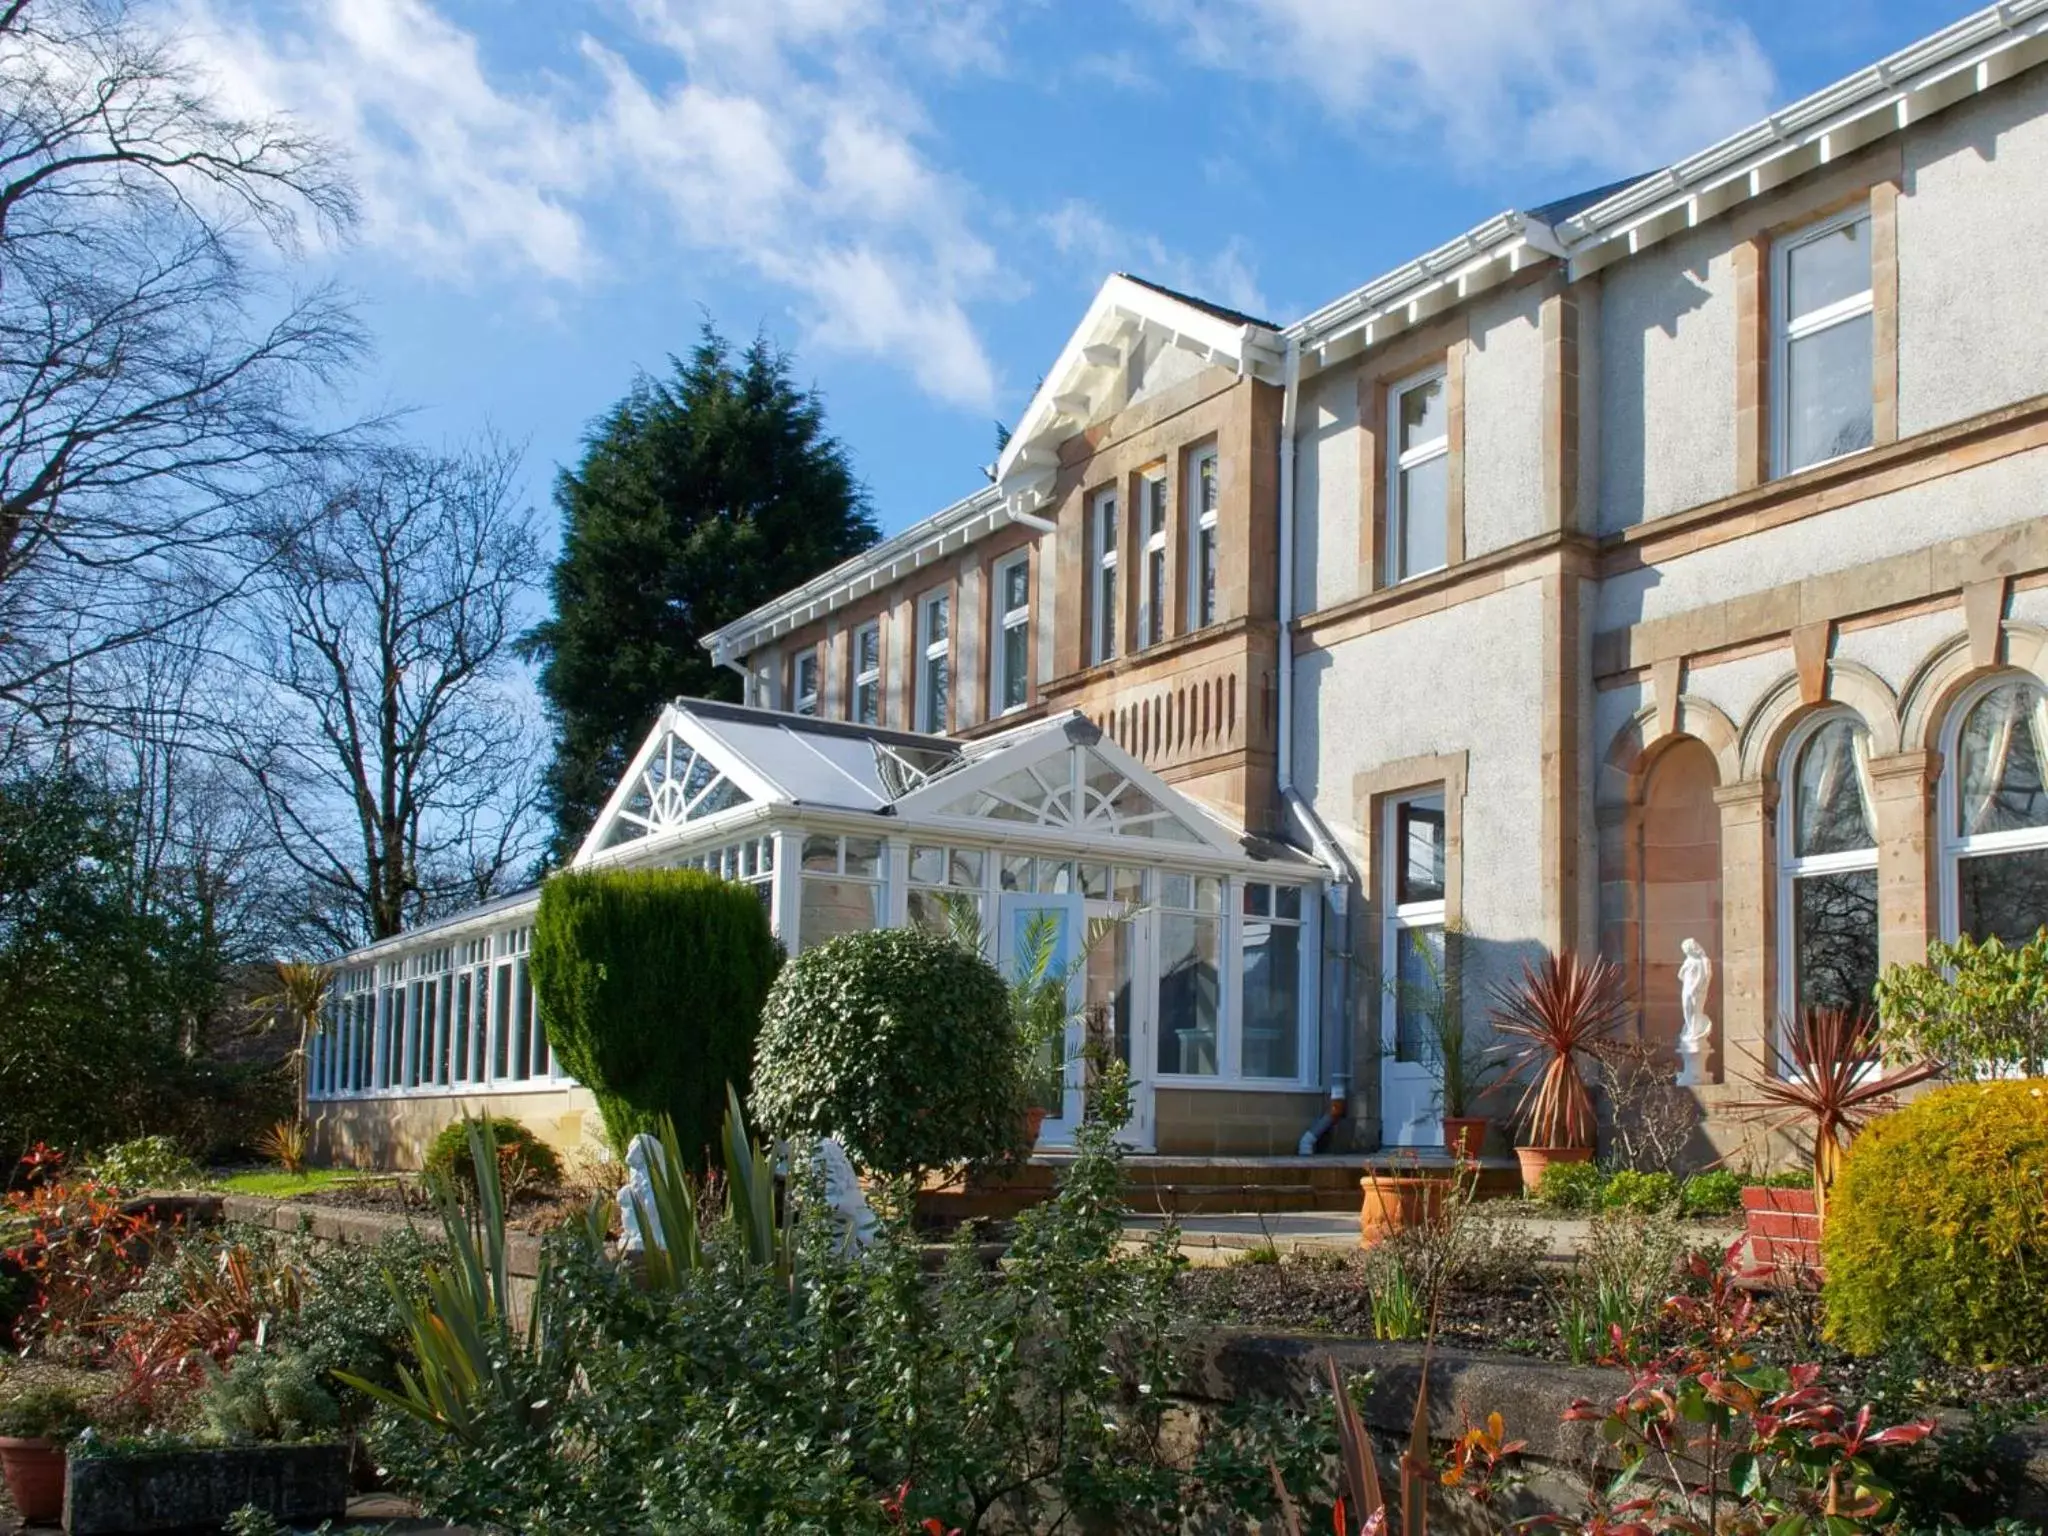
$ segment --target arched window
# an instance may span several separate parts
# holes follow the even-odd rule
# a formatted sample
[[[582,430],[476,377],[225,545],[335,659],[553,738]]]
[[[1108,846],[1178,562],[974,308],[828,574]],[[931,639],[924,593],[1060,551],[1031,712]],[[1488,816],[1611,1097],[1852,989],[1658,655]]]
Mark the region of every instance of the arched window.
[[[2031,679],[2006,676],[1979,686],[1960,700],[1945,757],[1946,775],[1942,800],[1944,925],[1948,935],[1995,936],[2011,944],[2029,940],[2048,919],[2048,730],[2048,691]]]
[[[1787,744],[1780,807],[1779,850],[1780,1010],[1789,1016],[1812,1007],[1868,1009],[1878,972],[1877,851],[1867,728],[1853,714],[1835,712],[1817,717]]]

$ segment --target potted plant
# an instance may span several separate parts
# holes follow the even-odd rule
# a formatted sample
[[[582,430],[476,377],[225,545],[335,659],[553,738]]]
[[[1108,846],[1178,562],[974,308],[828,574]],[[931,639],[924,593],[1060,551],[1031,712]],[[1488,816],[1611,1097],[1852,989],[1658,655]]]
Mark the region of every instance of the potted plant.
[[[1369,1166],[1360,1181],[1362,1196],[1360,1224],[1360,1246],[1369,1248],[1392,1234],[1441,1220],[1452,1185],[1452,1177],[1443,1170],[1426,1170],[1411,1158],[1407,1171],[1383,1172]]]
[[[1627,1006],[1617,967],[1607,959],[1548,953],[1540,962],[1525,962],[1522,975],[1513,986],[1496,986],[1491,1019],[1497,1034],[1519,1044],[1512,1058],[1510,1072],[1529,1076],[1514,1116],[1523,1125],[1525,1142],[1517,1148],[1525,1188],[1535,1189],[1552,1162],[1589,1162],[1595,1149],[1597,1127],[1593,1103],[1583,1075],[1583,1062],[1624,1017]]]
[[[1437,1078],[1437,1102],[1442,1112],[1443,1144],[1455,1160],[1477,1160],[1490,1120],[1474,1113],[1478,1102],[1500,1075],[1502,1064],[1496,1054],[1484,1048],[1465,1022],[1457,949],[1462,934],[1448,925],[1443,934],[1445,950],[1441,960],[1428,945],[1418,946],[1415,953],[1426,973],[1421,983],[1389,982],[1401,1011],[1419,1017],[1425,1025],[1428,1048],[1426,1064]]]
[[[1736,1109],[1776,1116],[1771,1129],[1803,1128],[1811,1141],[1813,1169],[1810,1188],[1747,1187],[1742,1196],[1752,1254],[1758,1263],[1789,1272],[1819,1276],[1819,1241],[1830,1189],[1856,1133],[1897,1092],[1934,1076],[1940,1065],[1929,1060],[1884,1071],[1876,1016],[1866,1011],[1811,1007],[1782,1028],[1788,1052],[1773,1043],[1765,1057],[1756,1058],[1759,1072],[1745,1078],[1758,1097],[1735,1105]]]
[[[62,1516],[67,1455],[64,1444],[88,1425],[84,1396],[75,1389],[59,1386],[31,1386],[0,1402],[0,1466],[9,1494],[22,1520],[28,1523],[52,1523]]]

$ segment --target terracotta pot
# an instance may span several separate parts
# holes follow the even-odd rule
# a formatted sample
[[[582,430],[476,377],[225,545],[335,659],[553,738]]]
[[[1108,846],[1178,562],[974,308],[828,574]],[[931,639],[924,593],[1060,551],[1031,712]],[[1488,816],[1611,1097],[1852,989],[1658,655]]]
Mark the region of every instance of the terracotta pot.
[[[1824,1279],[1820,1247],[1822,1224],[1812,1188],[1745,1187],[1741,1192],[1746,1231],[1753,1263],[1776,1272],[1783,1279],[1797,1281]]]
[[[1489,1122],[1485,1117],[1446,1117],[1442,1120],[1445,1149],[1456,1158],[1475,1160],[1480,1156]]]
[[[1417,1226],[1440,1216],[1450,1180],[1442,1175],[1368,1175],[1359,1180],[1363,1194],[1360,1223],[1362,1247],[1369,1247],[1396,1232]]]
[[[1534,1192],[1540,1184],[1545,1173],[1552,1164],[1581,1163],[1592,1161],[1594,1149],[1583,1147],[1546,1147],[1524,1146],[1516,1148],[1525,1192]]]
[[[56,1523],[63,1514],[66,1454],[62,1446],[53,1440],[0,1437],[0,1467],[10,1496],[21,1519],[27,1523]]]
[[[1048,1110],[1042,1106],[1031,1105],[1024,1112],[1026,1144],[1028,1148],[1035,1148],[1039,1140],[1044,1122],[1048,1117]]]

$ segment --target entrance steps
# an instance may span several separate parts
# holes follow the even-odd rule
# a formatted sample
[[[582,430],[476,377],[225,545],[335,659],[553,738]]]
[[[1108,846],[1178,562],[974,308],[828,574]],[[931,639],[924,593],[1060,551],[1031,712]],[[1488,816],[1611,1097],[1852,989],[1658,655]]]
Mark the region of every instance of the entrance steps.
[[[1134,1216],[1357,1212],[1361,1203],[1360,1180],[1370,1171],[1382,1177],[1450,1172],[1451,1160],[1440,1151],[1395,1150],[1304,1156],[1208,1156],[1177,1154],[1129,1154],[1124,1160],[1124,1196]],[[935,1222],[1007,1217],[1050,1196],[1074,1157],[1069,1153],[1038,1153],[1009,1175],[929,1185],[919,1195],[919,1216]],[[1486,1157],[1478,1161],[1478,1185],[1481,1196],[1510,1195],[1520,1192],[1519,1166],[1513,1157]]]

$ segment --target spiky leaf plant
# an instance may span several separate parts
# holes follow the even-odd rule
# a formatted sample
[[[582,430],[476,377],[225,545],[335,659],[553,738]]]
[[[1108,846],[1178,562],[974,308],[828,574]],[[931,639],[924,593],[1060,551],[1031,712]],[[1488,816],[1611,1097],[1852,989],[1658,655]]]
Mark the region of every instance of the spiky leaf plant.
[[[1592,1148],[1596,1141],[1596,1112],[1582,1072],[1593,1045],[1608,1036],[1624,1019],[1629,1009],[1619,970],[1610,960],[1566,953],[1545,955],[1540,962],[1525,962],[1522,976],[1511,986],[1495,986],[1490,1017],[1496,1033],[1509,1041],[1511,1074],[1529,1079],[1514,1114],[1526,1127],[1527,1145],[1550,1148]]]

